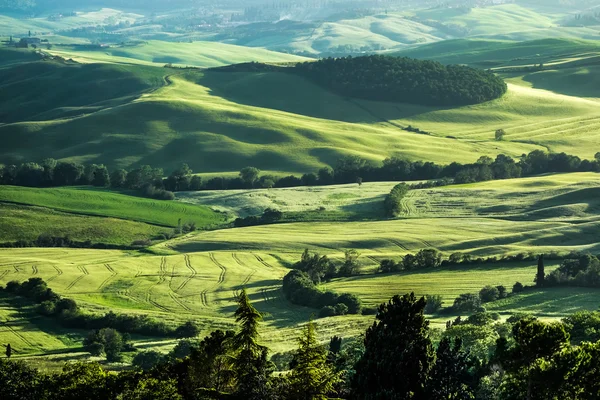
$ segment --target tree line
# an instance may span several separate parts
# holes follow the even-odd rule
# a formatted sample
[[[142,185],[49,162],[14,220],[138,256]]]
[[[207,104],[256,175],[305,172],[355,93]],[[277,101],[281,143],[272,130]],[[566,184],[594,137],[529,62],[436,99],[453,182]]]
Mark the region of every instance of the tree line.
[[[360,57],[329,58],[316,61],[297,64],[293,71],[340,95],[371,100],[396,102],[434,106],[456,106],[476,104],[496,99],[504,95],[507,90],[507,85],[502,79],[491,72],[458,65],[446,65],[433,61],[378,55]]]
[[[36,304],[36,312],[41,315],[52,318],[59,322],[62,326],[75,329],[98,330],[109,328],[116,330],[121,333],[136,334],[148,336],[179,337],[190,332],[190,327],[187,323],[175,328],[168,325],[163,322],[152,319],[146,315],[135,315],[117,314],[111,311],[103,315],[91,314],[82,311],[75,300],[61,296],[53,291],[42,278],[30,278],[25,282],[12,281],[8,282],[5,287],[0,287],[0,292],[12,296],[18,296],[28,299]]]
[[[378,307],[374,322],[359,341],[347,341],[332,336],[328,346],[318,342],[315,322],[309,321],[299,333],[296,349],[291,352],[286,374],[274,374],[275,366],[269,359],[269,349],[261,344],[260,329],[262,317],[242,289],[235,314],[238,330],[225,332],[218,330],[198,341],[181,341],[166,357],[154,352],[141,352],[135,358],[136,369],[115,374],[106,372],[96,363],[67,364],[59,374],[47,375],[18,361],[0,359],[0,398],[9,400],[84,399],[204,399],[253,400],[360,399],[465,400],[469,399],[534,400],[558,399],[595,400],[600,392],[600,370],[596,362],[600,354],[600,342],[593,332],[600,332],[600,312],[578,312],[558,322],[544,322],[527,315],[513,315],[504,322],[489,313],[477,313],[464,320],[449,321],[444,331],[432,329],[425,315],[427,298],[417,298],[413,293],[395,296]]]
[[[281,177],[265,174],[255,167],[244,167],[235,178],[215,177],[205,180],[195,174],[186,163],[165,178],[163,169],[144,166],[130,170],[118,169],[110,173],[104,165],[89,164],[85,165],[72,162],[60,162],[50,159],[45,160],[40,164],[29,162],[18,165],[0,165],[0,184],[35,187],[86,185],[133,190],[143,196],[167,200],[174,199],[173,192],[182,191],[246,189],[296,187],[386,181],[404,181],[427,180],[431,182],[410,185],[414,189],[452,184],[470,183],[489,180],[517,178],[548,173],[589,172],[600,172],[600,152],[596,153],[594,160],[583,160],[578,157],[564,153],[548,153],[537,150],[522,155],[518,160],[502,154],[493,159],[483,155],[475,163],[467,164],[453,163],[445,165],[419,161],[413,162],[397,157],[387,158],[379,165],[357,156],[349,156],[339,159],[333,168],[325,167],[314,173],[306,173],[300,177],[292,175]]]

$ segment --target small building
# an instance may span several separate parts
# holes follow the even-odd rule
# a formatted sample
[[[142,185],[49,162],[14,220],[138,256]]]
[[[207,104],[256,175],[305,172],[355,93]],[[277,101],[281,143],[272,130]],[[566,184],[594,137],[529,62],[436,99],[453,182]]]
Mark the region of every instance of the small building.
[[[20,42],[21,44],[34,45],[38,45],[41,43],[41,39],[40,38],[32,37],[24,37],[26,38],[21,38]]]

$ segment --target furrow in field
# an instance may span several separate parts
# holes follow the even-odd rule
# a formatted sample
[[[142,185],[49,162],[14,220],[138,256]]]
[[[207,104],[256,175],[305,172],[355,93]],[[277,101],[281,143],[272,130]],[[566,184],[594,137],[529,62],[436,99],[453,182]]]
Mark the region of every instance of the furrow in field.
[[[204,307],[208,307],[208,299],[207,295],[208,289],[206,289],[202,291],[200,295],[201,302]]]
[[[0,280],[2,280],[6,275],[10,273],[10,270],[7,270],[3,271],[0,275]]]
[[[193,267],[190,260],[189,255],[185,254],[184,253],[184,258],[186,267],[190,270],[190,274],[182,283],[176,290],[177,291],[183,290],[187,285],[197,274],[197,272]]]
[[[273,268],[272,266],[259,256],[255,254],[254,253],[255,258],[262,264],[268,268]]]
[[[53,267],[56,271],[57,274],[47,279],[46,282],[50,282],[52,281],[63,274],[63,271],[59,268],[57,266],[53,265]]]
[[[101,283],[98,289],[100,291],[113,279],[117,276],[117,272],[109,265],[111,264],[104,264],[105,268],[109,271],[110,275],[110,276]]]
[[[76,278],[67,286],[66,291],[69,291],[86,276],[90,274],[89,273],[85,267],[81,266],[76,267],[79,269],[82,274],[80,275]]]
[[[19,332],[15,330],[12,326],[9,325],[10,321],[7,320],[7,321],[3,323],[5,327],[26,344],[31,347],[35,347],[35,345]]]
[[[238,265],[243,266],[244,266],[243,262],[241,261],[236,253],[232,253],[232,257],[236,262]]]
[[[387,238],[388,241],[400,248],[406,251],[409,251],[409,249],[398,240],[389,238]]]
[[[225,281],[227,269],[225,266],[216,260],[214,253],[210,253],[210,257],[211,261],[221,269],[221,272],[218,279],[218,285],[220,285]]]
[[[38,268],[36,267],[38,266],[32,266],[32,275],[37,275],[39,272]]]
[[[191,309],[184,303],[179,299],[178,299],[176,294],[170,291],[169,294],[169,295],[174,302],[186,311],[191,311]]]

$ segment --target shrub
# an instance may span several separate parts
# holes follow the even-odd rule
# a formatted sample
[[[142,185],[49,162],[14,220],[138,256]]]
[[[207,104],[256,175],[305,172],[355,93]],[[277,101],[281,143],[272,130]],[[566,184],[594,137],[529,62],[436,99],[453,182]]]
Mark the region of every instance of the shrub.
[[[524,287],[522,283],[518,282],[517,282],[513,285],[512,292],[513,293],[520,293],[524,291]]]
[[[398,272],[402,270],[402,264],[398,263],[393,260],[389,259],[385,259],[380,262],[380,266],[379,267],[378,272],[383,273],[387,273]]]
[[[318,313],[319,318],[323,318],[335,316],[336,315],[336,311],[334,307],[332,306],[326,306],[320,309],[319,314]]]
[[[425,313],[429,314],[433,314],[437,312],[442,308],[443,304],[442,296],[438,295],[427,295],[426,297],[426,301],[427,303],[425,307]]]
[[[136,354],[132,361],[132,365],[137,367],[143,370],[149,370],[161,363],[164,359],[164,355],[159,352],[152,350],[146,351]]]
[[[453,310],[457,312],[472,312],[480,310],[481,305],[480,296],[473,294],[462,294],[455,299],[453,306]]]
[[[180,339],[197,337],[200,333],[200,329],[193,322],[189,321],[188,321],[175,329],[175,336]]]
[[[337,315],[344,315],[348,314],[349,309],[347,308],[349,307],[342,303],[337,303],[334,308],[336,316]]]
[[[364,307],[363,309],[362,307],[361,314],[364,315],[376,315],[378,312],[378,308],[376,307]]]
[[[499,288],[489,285],[481,289],[479,293],[480,300],[484,303],[491,302],[497,300],[500,296]]]

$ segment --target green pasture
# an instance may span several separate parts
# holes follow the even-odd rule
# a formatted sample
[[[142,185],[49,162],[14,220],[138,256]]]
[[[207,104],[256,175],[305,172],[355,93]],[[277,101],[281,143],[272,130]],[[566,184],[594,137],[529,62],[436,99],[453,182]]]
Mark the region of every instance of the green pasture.
[[[166,64],[195,67],[207,68],[254,61],[270,63],[293,62],[308,61],[308,58],[272,51],[260,48],[254,48],[215,42],[171,42],[151,40],[122,45],[113,45],[109,47],[96,50],[87,49],[83,50],[76,46],[56,46],[49,53],[84,63],[138,63],[162,67]]]
[[[154,200],[101,190],[96,190],[86,187],[64,188],[31,188],[8,186],[0,186],[0,202],[44,207],[70,214],[109,217],[169,227],[176,227],[180,218],[182,223],[195,222],[200,229],[204,229],[217,227],[225,221],[224,215],[214,212],[207,207],[182,203],[174,201]]]
[[[433,294],[443,296],[444,306],[451,306],[455,298],[464,293],[478,293],[481,288],[487,285],[504,285],[510,293],[514,282],[520,282],[524,285],[533,285],[533,279],[536,273],[537,265],[536,261],[531,262],[485,264],[468,266],[454,266],[422,271],[375,275],[362,275],[353,277],[336,279],[324,286],[328,289],[337,292],[346,292],[354,294],[360,297],[367,306],[375,306],[386,301],[395,295],[401,293],[415,292],[418,297]],[[547,262],[547,273],[553,270],[557,265]],[[520,297],[509,300],[522,301]]]
[[[138,222],[121,219],[101,217],[92,217],[56,211],[48,208],[16,205],[0,203],[0,242],[13,242],[19,240],[31,241],[36,240],[41,234],[56,237],[67,237],[76,241],[85,241],[89,240],[93,243],[102,243],[124,245],[128,245],[137,240],[147,240],[169,230],[165,228]]]

